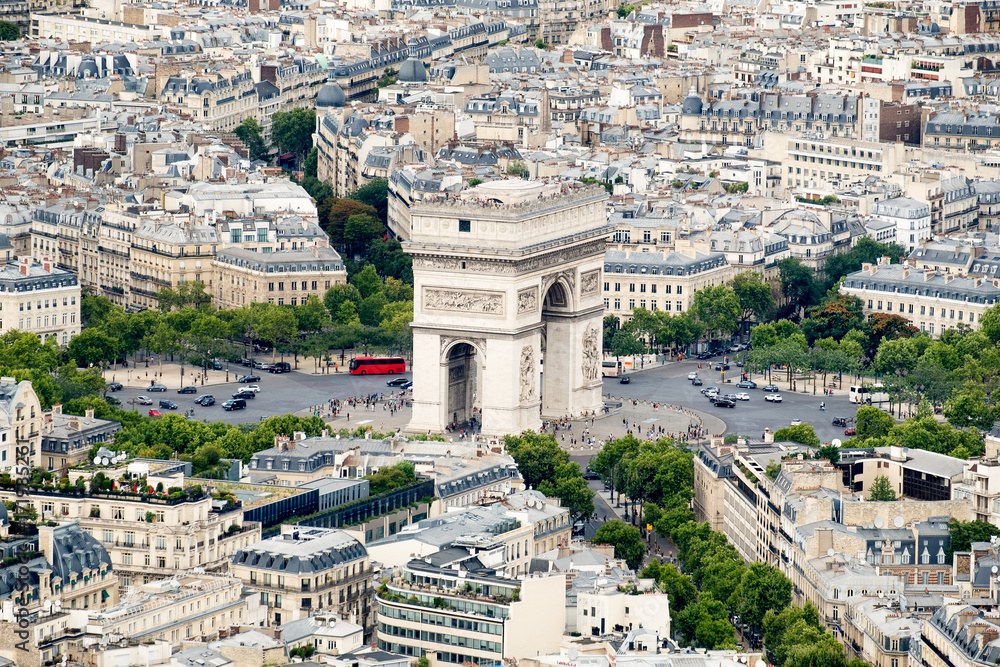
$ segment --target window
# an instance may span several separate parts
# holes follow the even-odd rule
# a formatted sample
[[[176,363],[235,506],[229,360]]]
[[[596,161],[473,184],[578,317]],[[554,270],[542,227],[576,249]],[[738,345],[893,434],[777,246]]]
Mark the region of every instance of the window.
[[[231,243],[242,243],[242,229],[231,229]]]
[[[471,221],[467,220],[459,220],[459,232],[467,233],[471,231]]]

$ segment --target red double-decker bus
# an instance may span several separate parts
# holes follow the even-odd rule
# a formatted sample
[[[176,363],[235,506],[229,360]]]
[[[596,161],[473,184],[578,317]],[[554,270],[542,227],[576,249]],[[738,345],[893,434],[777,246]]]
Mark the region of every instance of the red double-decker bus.
[[[351,374],[357,374],[361,375],[372,374],[392,374],[405,373],[405,359],[400,357],[389,358],[369,357],[358,357],[350,362],[349,369]]]

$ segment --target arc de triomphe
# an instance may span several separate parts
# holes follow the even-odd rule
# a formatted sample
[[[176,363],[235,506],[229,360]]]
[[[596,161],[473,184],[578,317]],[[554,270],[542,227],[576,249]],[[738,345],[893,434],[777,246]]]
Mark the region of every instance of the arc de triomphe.
[[[543,418],[573,415],[602,408],[601,360],[603,303],[601,277],[606,238],[611,231],[605,212],[606,191],[600,186],[569,186],[521,180],[503,180],[483,184],[465,191],[461,199],[412,203],[410,210],[411,234],[403,248],[413,256],[415,296],[413,328],[413,411],[408,430],[441,432],[451,423],[463,423],[475,414],[481,419],[483,434],[500,435],[538,428]]]

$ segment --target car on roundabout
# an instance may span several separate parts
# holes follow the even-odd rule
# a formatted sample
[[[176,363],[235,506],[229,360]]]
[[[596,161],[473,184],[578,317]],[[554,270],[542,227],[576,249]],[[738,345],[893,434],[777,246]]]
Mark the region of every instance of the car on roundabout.
[[[767,385],[763,387],[763,392],[773,392],[775,393],[779,391],[779,389],[777,385],[771,384]]]
[[[775,393],[771,394],[765,395],[764,400],[768,402],[775,403],[782,403],[782,395]]]

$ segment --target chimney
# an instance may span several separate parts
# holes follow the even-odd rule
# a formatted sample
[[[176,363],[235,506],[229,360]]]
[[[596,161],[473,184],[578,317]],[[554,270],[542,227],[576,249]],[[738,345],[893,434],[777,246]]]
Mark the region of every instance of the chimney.
[[[94,408],[90,407],[91,408],[86,408],[85,413],[85,417],[88,419],[93,419],[94,417]]]
[[[62,413],[62,405],[58,403],[52,406],[52,411],[53,415],[61,415]]]
[[[48,256],[44,256],[42,259],[43,270],[47,273],[52,273],[52,264],[50,259]]]
[[[949,273],[945,275],[945,283],[948,284],[954,280],[955,276],[954,274]]]
[[[81,431],[79,417],[75,416],[71,416],[68,425],[71,430]]]
[[[306,436],[305,432],[301,431],[296,431],[294,432],[293,433],[293,440],[296,441],[300,441],[305,440]]]
[[[764,444],[774,444],[774,432],[770,429],[765,429],[764,434]]]
[[[32,261],[32,257],[20,257],[19,266],[19,270],[21,274],[27,276],[29,272]]]
[[[45,556],[49,562],[55,561],[54,546],[54,537],[53,533],[57,526],[51,526],[38,524],[38,538],[39,552]],[[70,582],[63,582],[64,586]]]
[[[936,275],[936,271],[933,269],[925,269],[924,272],[924,279],[925,283],[927,281]]]

